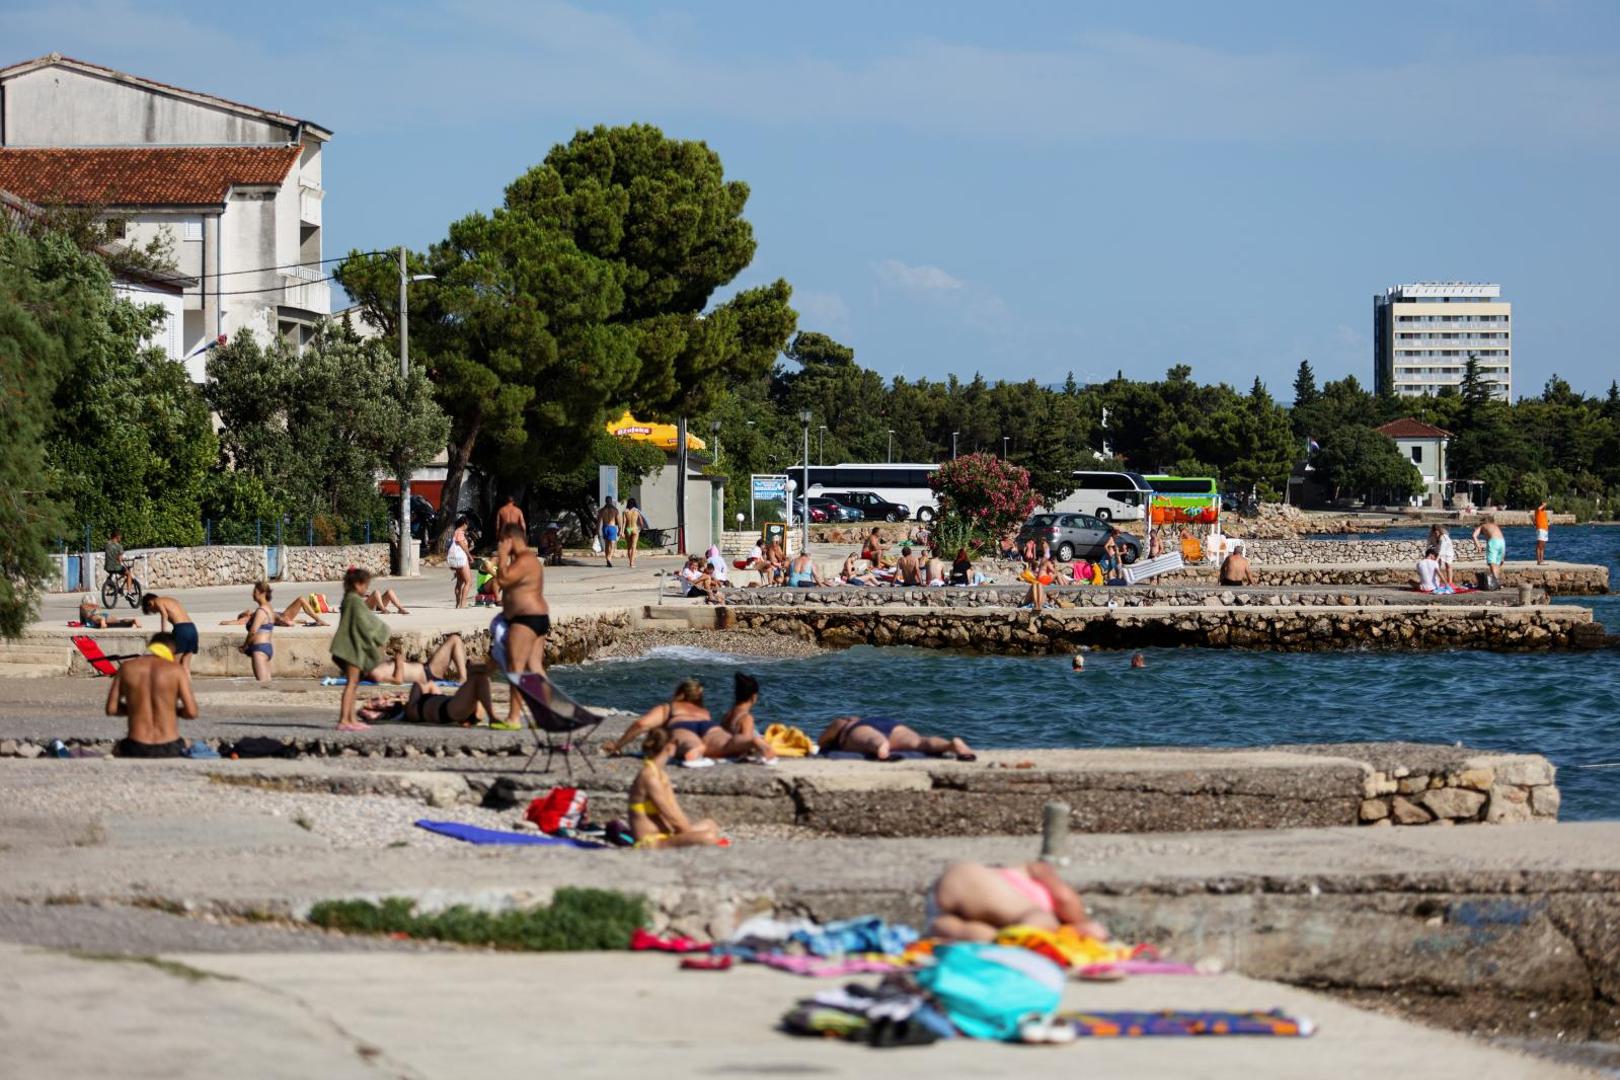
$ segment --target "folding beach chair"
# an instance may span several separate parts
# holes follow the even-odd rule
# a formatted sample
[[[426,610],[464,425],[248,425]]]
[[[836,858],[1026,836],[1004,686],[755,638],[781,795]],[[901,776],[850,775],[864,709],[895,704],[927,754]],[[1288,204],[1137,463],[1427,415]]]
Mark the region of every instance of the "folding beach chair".
[[[71,640],[80,653],[98,675],[110,677],[116,674],[118,662],[137,657],[142,654],[105,655],[95,640],[87,636],[74,636]]]
[[[543,749],[549,757],[544,772],[549,772],[555,756],[561,752],[570,778],[573,773],[569,754],[576,753],[593,773],[595,768],[583,745],[605,718],[581,706],[543,675],[538,673],[507,674],[513,692],[520,694],[537,741],[536,749],[521,771],[527,771]]]
[[[1182,569],[1185,565],[1183,555],[1179,552],[1174,551],[1156,558],[1138,562],[1124,567],[1123,573],[1126,584],[1135,584],[1160,574]]]

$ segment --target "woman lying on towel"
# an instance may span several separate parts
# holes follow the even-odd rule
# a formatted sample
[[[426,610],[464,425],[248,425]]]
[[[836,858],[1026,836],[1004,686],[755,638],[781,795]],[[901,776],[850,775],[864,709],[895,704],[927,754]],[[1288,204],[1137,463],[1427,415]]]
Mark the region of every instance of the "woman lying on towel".
[[[1081,897],[1046,863],[1039,861],[1016,867],[995,867],[972,863],[956,863],[948,866],[931,888],[927,897],[928,935],[951,940],[991,942],[1008,926],[1027,926],[1051,931],[1067,925],[1086,938],[1107,939],[1107,929],[1088,917]]]
[[[399,685],[447,679],[452,671],[464,679],[469,669],[465,645],[459,632],[449,632],[424,664],[407,660],[402,653],[395,653],[362,674],[362,678],[373,682]]]
[[[675,742],[667,726],[649,731],[643,742],[643,764],[629,790],[629,822],[636,848],[665,848],[718,845],[722,842],[718,826],[709,818],[692,823],[681,810],[664,767],[675,751]]]
[[[407,722],[470,726],[478,722],[478,712],[481,707],[489,721],[495,720],[488,669],[483,664],[473,664],[468,668],[466,680],[453,694],[440,693],[433,683],[424,681],[413,685],[408,695],[390,695],[371,699],[359,708],[360,715],[367,722],[403,720]]]
[[[891,719],[844,716],[831,721],[818,740],[822,751],[847,751],[861,753],[876,760],[889,760],[893,751],[909,751],[937,757],[952,753],[958,761],[970,762],[976,760],[976,755],[962,739],[953,737],[923,736],[907,725]]]

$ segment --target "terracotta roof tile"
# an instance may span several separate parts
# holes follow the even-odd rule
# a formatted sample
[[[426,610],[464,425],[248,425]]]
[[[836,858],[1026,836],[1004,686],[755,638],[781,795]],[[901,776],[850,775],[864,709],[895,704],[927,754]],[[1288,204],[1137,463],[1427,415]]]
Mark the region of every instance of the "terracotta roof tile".
[[[1392,438],[1450,438],[1453,433],[1414,418],[1408,417],[1394,420],[1377,428],[1378,432]]]
[[[114,207],[222,204],[231,186],[250,185],[280,186],[300,156],[299,146],[277,147],[0,148],[0,187],[36,204]]]

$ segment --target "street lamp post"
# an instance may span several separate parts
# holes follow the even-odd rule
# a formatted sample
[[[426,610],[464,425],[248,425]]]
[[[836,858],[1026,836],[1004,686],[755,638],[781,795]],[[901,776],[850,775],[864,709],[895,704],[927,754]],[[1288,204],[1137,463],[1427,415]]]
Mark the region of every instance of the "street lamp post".
[[[800,417],[803,428],[803,459],[802,482],[801,487],[805,501],[801,525],[801,552],[807,551],[809,539],[808,532],[809,517],[808,510],[808,491],[809,487],[808,474],[808,455],[809,427],[812,416],[810,409],[803,409],[800,413]]]
[[[1008,457],[1008,452],[1007,448],[1010,437],[1006,436],[1003,436],[1003,460],[1006,461]]]
[[[713,463],[719,466],[721,458],[720,431],[722,424],[718,419],[711,422],[711,429],[715,447]]]
[[[407,268],[406,249],[402,244],[398,250],[399,286],[399,342],[402,394],[408,393],[409,363],[408,336],[408,284],[413,281],[435,279],[435,274],[410,275]],[[416,576],[416,561],[417,547],[411,538],[411,489],[409,471],[402,470],[398,479],[400,491],[400,529],[398,573],[402,576]]]
[[[887,433],[888,439],[887,461],[892,464],[892,452],[894,429],[888,429]]]
[[[820,424],[818,434],[818,466],[824,465],[824,437],[828,427]]]
[[[952,431],[952,452],[951,456],[953,460],[957,458],[957,442],[960,431]]]

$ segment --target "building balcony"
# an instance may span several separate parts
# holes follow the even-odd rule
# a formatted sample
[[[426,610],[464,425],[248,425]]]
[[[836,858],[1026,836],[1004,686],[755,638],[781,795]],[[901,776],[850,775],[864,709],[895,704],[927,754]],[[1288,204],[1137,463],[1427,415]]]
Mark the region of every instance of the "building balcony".
[[[280,304],[322,315],[329,314],[331,301],[330,285],[320,269],[311,267],[291,267],[282,271],[280,275],[284,287],[280,295]]]
[[[300,220],[305,225],[320,227],[322,223],[322,210],[323,192],[317,187],[313,188],[302,186],[299,193],[300,199]]]

